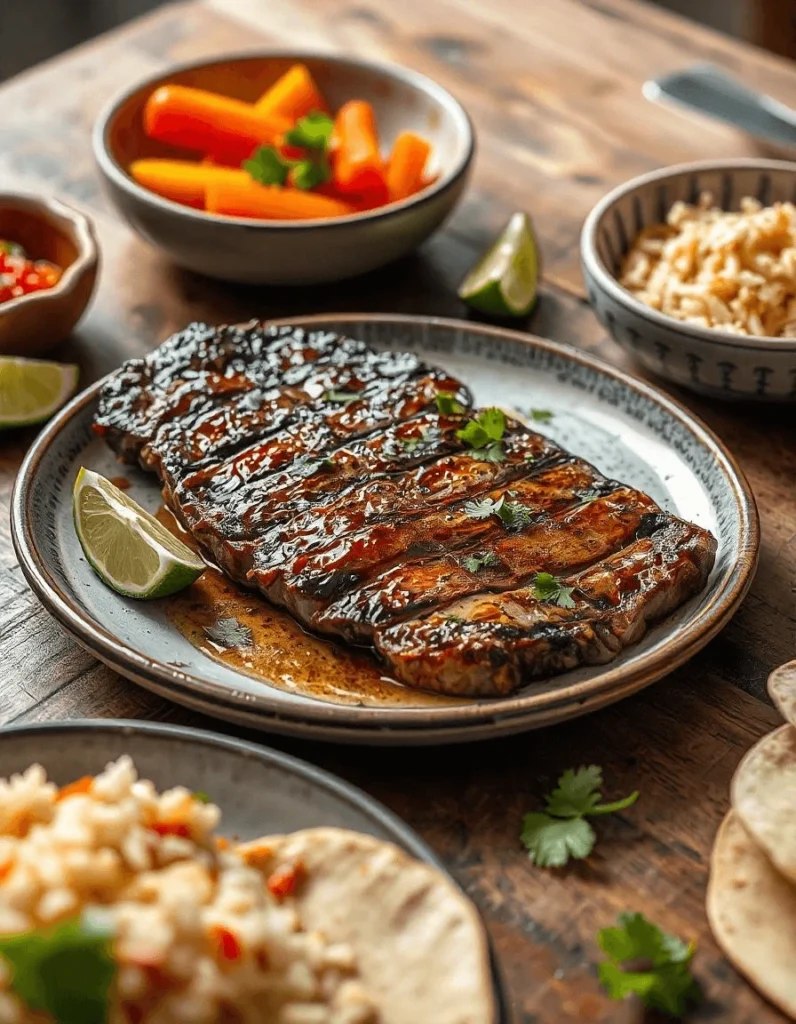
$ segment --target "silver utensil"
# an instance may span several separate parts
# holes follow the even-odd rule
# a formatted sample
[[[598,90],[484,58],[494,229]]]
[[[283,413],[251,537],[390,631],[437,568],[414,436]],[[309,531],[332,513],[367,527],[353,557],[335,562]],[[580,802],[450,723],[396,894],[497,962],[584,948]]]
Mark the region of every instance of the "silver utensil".
[[[796,111],[767,95],[753,91],[711,65],[697,65],[690,68],[647,81],[643,87],[643,95],[651,101],[668,102],[706,114],[753,135],[780,145],[796,146]]]

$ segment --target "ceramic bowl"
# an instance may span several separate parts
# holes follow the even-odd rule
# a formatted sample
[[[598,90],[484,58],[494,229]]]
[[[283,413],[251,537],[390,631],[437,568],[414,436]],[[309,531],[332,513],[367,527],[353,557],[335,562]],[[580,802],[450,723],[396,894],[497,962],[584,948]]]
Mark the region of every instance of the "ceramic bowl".
[[[474,151],[474,133],[466,112],[448,92],[423,76],[403,68],[380,66],[349,58],[291,53],[274,53],[233,57],[178,67],[142,82],[113,100],[101,115],[95,127],[93,143],[98,166],[114,203],[133,228],[182,267],[217,278],[244,283],[305,285],[348,278],[379,267],[411,251],[437,229],[452,210],[463,192]],[[162,198],[138,185],[125,170],[136,158],[166,156],[186,158],[186,154],[145,137],[141,115],[148,96],[161,84],[175,83],[209,90],[253,102],[295,62],[305,63],[334,110],[355,96],[373,103],[384,147],[389,147],[400,130],[413,130],[431,140],[434,157],[432,169],[440,174],[435,183],[414,197],[374,211],[319,221],[264,221],[207,214]]]
[[[98,268],[98,247],[92,226],[86,217],[56,200],[16,194],[0,194],[0,239],[20,243],[31,258],[47,260],[63,268],[64,272],[56,287],[0,303],[0,354],[35,357],[44,354],[65,338],[72,331],[86,308],[93,292]]]
[[[753,338],[688,324],[651,309],[625,290],[616,280],[621,261],[640,229],[663,221],[675,200],[695,202],[703,191],[711,192],[716,203],[726,210],[737,210],[743,197],[754,196],[765,204],[796,199],[796,162],[738,159],[719,162],[700,162],[662,169],[632,180],[611,192],[595,206],[584,224],[581,239],[582,269],[592,307],[613,338],[649,369],[674,382],[698,392],[729,399],[796,400],[796,338]]]

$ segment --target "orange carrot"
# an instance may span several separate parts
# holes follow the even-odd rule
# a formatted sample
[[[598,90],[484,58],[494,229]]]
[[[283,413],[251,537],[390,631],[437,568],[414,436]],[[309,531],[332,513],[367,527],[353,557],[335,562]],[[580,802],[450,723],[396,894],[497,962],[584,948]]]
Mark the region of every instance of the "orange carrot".
[[[403,132],[397,137],[387,164],[386,177],[390,201],[403,200],[420,189],[423,184],[423,174],[431,148],[429,143],[424,139],[411,132]]]
[[[352,101],[345,104],[338,113],[334,129],[337,145],[334,160],[334,182],[340,192],[346,194],[373,194],[382,196],[382,203],[388,198],[383,162],[379,150],[379,144],[374,112],[371,105],[363,101]]]
[[[214,181],[226,181],[231,183],[250,180],[248,175],[244,170],[210,164],[204,161],[199,163],[166,159],[151,158],[134,161],[129,168],[129,172],[137,183],[163,197],[178,203],[202,209],[205,203],[205,193],[208,186]]]
[[[270,116],[260,113],[250,104],[205,91],[181,86],[170,85],[159,87],[149,98],[144,109],[144,125],[147,136],[172,145],[212,155],[217,161],[241,164],[259,145],[272,143],[291,126],[291,120],[276,115]]]
[[[256,112],[269,117],[276,116],[285,117],[292,122],[314,111],[327,111],[327,105],[321,93],[305,65],[296,64],[277,80],[255,104]]]
[[[59,791],[56,798],[59,802],[73,795],[84,794],[89,792],[94,780],[93,776],[84,776],[62,787]]]
[[[248,178],[242,182],[214,181],[208,186],[206,194],[206,208],[208,212],[232,216],[283,220],[324,218],[343,216],[354,212],[353,207],[342,201],[308,191],[274,186],[263,186]]]

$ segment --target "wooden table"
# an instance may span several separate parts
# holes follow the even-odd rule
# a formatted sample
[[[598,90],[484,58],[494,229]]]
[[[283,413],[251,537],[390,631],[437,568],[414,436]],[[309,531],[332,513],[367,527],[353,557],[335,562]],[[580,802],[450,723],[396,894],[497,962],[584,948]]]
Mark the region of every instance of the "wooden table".
[[[531,210],[540,233],[546,268],[544,294],[527,327],[536,333],[575,343],[621,366],[630,364],[606,336],[585,303],[577,262],[577,238],[584,214],[608,188],[643,170],[687,159],[763,153],[762,147],[726,127],[646,104],[639,91],[644,77],[708,59],[786,102],[796,101],[796,74],[789,64],[638,3],[625,0],[435,0],[398,4],[385,0],[210,0],[170,6],[0,87],[0,187],[55,193],[93,215],[105,261],[97,301],[64,355],[79,360],[86,384],[127,357],[144,352],[191,318],[223,320],[319,311],[375,310],[463,316],[454,288],[474,258],[515,207]],[[740,979],[719,953],[708,932],[703,905],[711,839],[727,806],[730,775],[743,752],[778,720],[763,691],[767,671],[795,655],[796,455],[792,408],[730,406],[678,394],[732,447],[756,493],[763,521],[763,550],[756,583],[734,621],[693,661],[645,693],[571,725],[472,748],[407,751],[341,748],[276,739],[272,742],[344,775],[393,807],[439,851],[484,912],[507,979],[516,1024],[638,1021],[639,1007],[609,1002],[596,981],[596,933],[621,911],[640,909],[663,927],[699,943],[696,968],[708,1001],[688,1019],[764,1023],[783,1019]],[[434,77],[455,92],[471,111],[481,140],[477,168],[468,197],[447,227],[416,256],[359,282],[304,291],[232,288],[175,270],[122,225],[101,193],[90,153],[90,128],[101,105],[115,90],[175,62],[265,45],[315,47],[405,63]],[[0,715],[4,722],[101,716],[161,719],[229,730],[168,704],[107,671],[65,636],[29,592],[12,552],[5,510],[0,525]],[[556,873],[534,869],[517,841],[521,821],[564,768],[585,763],[602,764],[612,796],[638,788],[642,796],[631,812],[600,822],[600,843],[590,861]],[[0,449],[0,501],[7,507],[14,475],[32,434],[5,436]]]

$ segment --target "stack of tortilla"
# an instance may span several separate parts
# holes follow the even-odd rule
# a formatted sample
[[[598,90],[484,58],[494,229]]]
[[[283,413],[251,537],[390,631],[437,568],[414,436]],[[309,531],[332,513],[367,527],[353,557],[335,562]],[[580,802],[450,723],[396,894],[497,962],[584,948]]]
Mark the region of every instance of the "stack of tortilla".
[[[707,899],[707,915],[716,940],[732,963],[772,1002],[792,1018],[796,1020],[796,660],[776,670],[769,678],[769,694],[788,723],[766,736],[743,758],[732,781],[732,808],[720,828],[715,841]]]

